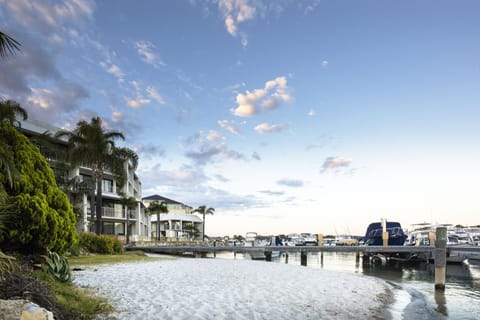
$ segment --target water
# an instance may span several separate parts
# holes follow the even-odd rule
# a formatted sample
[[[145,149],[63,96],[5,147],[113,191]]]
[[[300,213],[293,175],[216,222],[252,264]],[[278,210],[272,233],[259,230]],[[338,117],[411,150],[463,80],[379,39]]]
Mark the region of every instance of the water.
[[[395,297],[395,301],[389,310],[389,319],[393,320],[408,319],[480,319],[480,266],[476,265],[456,264],[447,264],[446,287],[444,292],[434,290],[434,264],[420,263],[414,266],[407,266],[399,264],[389,264],[385,266],[363,266],[361,262],[356,266],[354,253],[324,252],[323,264],[320,253],[309,253],[307,259],[307,267],[345,272],[377,277],[389,282],[392,286]],[[233,259],[250,259],[248,255],[228,253],[217,253],[216,258]],[[300,253],[288,253],[288,264],[300,265]],[[285,263],[286,257],[283,253],[280,258],[272,259],[272,263]]]

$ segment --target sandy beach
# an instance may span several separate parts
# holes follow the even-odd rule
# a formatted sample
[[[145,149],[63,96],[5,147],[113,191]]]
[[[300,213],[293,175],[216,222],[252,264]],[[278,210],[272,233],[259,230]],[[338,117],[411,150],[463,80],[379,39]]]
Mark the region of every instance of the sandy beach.
[[[121,319],[292,319],[383,319],[386,315],[385,305],[391,302],[392,296],[389,286],[386,282],[375,278],[292,265],[243,260],[199,259],[180,258],[173,260],[165,260],[137,263],[125,263],[90,267],[82,271],[74,272],[74,283],[79,286],[95,288],[95,292],[110,299],[110,303],[119,311],[115,316]]]

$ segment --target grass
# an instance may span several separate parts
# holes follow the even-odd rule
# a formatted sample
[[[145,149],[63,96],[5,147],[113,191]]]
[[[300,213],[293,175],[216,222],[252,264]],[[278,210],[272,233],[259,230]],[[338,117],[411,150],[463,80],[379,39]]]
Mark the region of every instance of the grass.
[[[59,303],[66,308],[71,315],[71,319],[88,320],[97,319],[100,314],[103,319],[116,319],[108,315],[112,312],[116,310],[108,303],[108,299],[96,296],[93,291],[87,288],[79,288],[70,283],[61,283],[57,281],[48,281],[52,292]],[[128,251],[121,254],[110,255],[98,254],[93,254],[82,256],[69,257],[68,259],[71,268],[83,266],[128,262],[135,262],[152,261],[159,258],[148,257],[141,251]]]
[[[85,256],[73,256],[68,258],[71,267],[86,266],[90,265],[105,264],[117,263],[128,262],[138,262],[151,261],[161,259],[170,259],[168,258],[159,258],[149,257],[145,255],[143,251],[127,251],[121,254],[110,255],[98,254],[92,254]]]
[[[63,283],[52,280],[53,281],[48,281],[51,293],[53,294],[57,301],[67,312],[67,319],[89,320],[98,318],[99,315],[104,315],[103,319],[109,319],[107,315],[115,310],[108,302],[106,298],[96,296],[91,290],[83,288],[79,288],[70,283]]]

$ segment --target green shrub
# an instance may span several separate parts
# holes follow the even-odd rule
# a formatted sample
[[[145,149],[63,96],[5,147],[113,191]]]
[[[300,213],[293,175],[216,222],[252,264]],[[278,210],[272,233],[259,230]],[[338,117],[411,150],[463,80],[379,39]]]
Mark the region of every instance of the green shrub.
[[[76,228],[75,230],[76,217],[66,195],[58,188],[52,170],[38,149],[26,137],[4,122],[0,122],[0,139],[6,151],[5,156],[8,157],[8,161],[15,164],[18,175],[15,181],[16,185],[14,189],[8,189],[8,182],[4,176],[0,174],[0,183],[4,189],[8,191],[8,201],[10,208],[15,214],[5,233],[0,233],[0,249],[7,251],[19,251],[25,253],[34,253],[45,254],[47,248],[62,254],[77,241]]]
[[[54,278],[61,282],[70,282],[72,278],[70,267],[68,261],[65,257],[59,255],[55,252],[50,252],[45,262],[45,271],[50,274],[54,276]]]
[[[96,235],[92,233],[86,233],[84,232],[80,234],[80,247],[87,251],[91,253],[107,254],[122,253],[123,249],[122,245],[119,240],[112,236],[108,235]]]

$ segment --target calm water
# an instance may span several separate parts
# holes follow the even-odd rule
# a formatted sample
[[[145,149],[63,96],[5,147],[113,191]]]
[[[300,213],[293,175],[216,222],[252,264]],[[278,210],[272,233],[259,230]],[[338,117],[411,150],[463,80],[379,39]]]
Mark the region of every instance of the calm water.
[[[434,265],[422,263],[415,266],[389,265],[382,267],[362,266],[361,260],[358,266],[355,262],[355,255],[351,253],[344,253],[324,252],[323,264],[319,253],[308,253],[308,267],[339,271],[377,277],[389,282],[394,288],[395,302],[390,309],[390,320],[409,319],[480,319],[480,266],[456,265],[450,263],[447,267],[446,288],[444,293],[434,291]],[[250,259],[242,254],[224,253],[217,253],[216,258],[233,259]],[[300,265],[300,254],[289,253],[288,263]],[[272,259],[272,263],[285,263],[285,254],[280,257]]]

